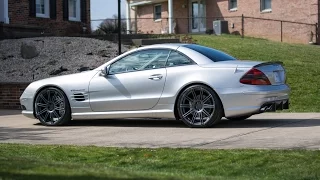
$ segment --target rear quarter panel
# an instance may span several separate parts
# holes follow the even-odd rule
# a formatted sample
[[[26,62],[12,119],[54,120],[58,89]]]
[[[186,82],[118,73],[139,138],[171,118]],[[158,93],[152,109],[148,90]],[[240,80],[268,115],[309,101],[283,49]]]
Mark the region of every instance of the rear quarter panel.
[[[186,66],[172,67],[167,68],[167,76],[165,85],[163,93],[161,98],[158,104],[161,105],[170,105],[173,107],[176,99],[181,91],[186,87],[192,84],[197,84],[199,83],[204,84],[212,88],[218,95],[224,105],[223,96],[225,92],[229,92],[233,89],[239,88],[242,86],[239,82],[239,80],[242,76],[247,70],[249,68],[238,69],[236,71],[236,66],[221,67],[219,66],[207,68],[201,67],[197,65],[190,65]]]

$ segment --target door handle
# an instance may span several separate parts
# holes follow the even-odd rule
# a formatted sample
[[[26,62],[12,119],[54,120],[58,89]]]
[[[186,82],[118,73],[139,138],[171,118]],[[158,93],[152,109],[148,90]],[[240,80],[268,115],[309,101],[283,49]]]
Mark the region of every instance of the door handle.
[[[160,74],[154,74],[156,75],[152,75],[148,78],[151,80],[160,80],[164,77]]]

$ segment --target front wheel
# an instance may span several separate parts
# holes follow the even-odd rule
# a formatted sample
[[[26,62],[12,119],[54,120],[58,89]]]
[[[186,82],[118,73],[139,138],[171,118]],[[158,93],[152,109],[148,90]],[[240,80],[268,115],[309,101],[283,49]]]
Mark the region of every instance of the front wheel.
[[[64,125],[68,123],[71,119],[71,112],[69,103],[67,98],[64,93],[59,89],[51,87],[50,88],[46,88],[40,91],[36,97],[34,105],[35,113],[36,116],[43,125],[48,126],[53,126]]]
[[[223,110],[220,100],[214,91],[206,86],[200,85],[193,85],[184,90],[181,94],[178,99],[176,108],[181,119],[184,123],[190,127],[211,127],[221,121]]]

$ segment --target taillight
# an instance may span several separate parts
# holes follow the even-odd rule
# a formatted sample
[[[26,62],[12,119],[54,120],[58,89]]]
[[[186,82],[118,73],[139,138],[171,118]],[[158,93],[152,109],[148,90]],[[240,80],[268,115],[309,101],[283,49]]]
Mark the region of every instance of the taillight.
[[[271,85],[271,84],[268,78],[264,73],[257,69],[254,68],[250,70],[240,79],[240,83],[244,84],[255,85]]]

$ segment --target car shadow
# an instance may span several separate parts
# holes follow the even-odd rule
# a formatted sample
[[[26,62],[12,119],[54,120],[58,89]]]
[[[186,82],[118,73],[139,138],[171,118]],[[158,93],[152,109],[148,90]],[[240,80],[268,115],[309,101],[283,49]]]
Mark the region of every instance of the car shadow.
[[[16,115],[20,115],[21,114],[21,110],[14,110],[4,109],[0,109],[0,116],[5,116]]]
[[[247,119],[249,120],[239,121],[234,121],[226,120],[220,121],[222,122],[218,124],[214,127],[221,128],[265,128],[284,127],[289,127],[287,128],[296,127],[309,127],[320,126],[320,119]]]
[[[153,119],[112,119],[108,119],[106,120],[74,120],[69,123],[68,126],[101,126],[120,127],[156,127],[163,128],[161,127],[172,128],[184,128],[186,127],[184,123],[180,121],[174,120]]]
[[[136,127],[167,128],[188,128],[182,121],[173,120],[153,119],[118,119],[116,120],[74,120],[69,123],[68,126],[96,126],[119,127]],[[284,127],[309,127],[320,126],[320,119],[250,119],[242,121],[232,121],[224,119],[220,123],[214,126],[214,128],[261,128]]]
[[[45,140],[49,139],[43,136],[48,133],[48,132],[49,131],[44,128],[22,128],[4,127],[0,127],[0,141],[4,141],[13,139],[26,140]],[[1,176],[0,178],[1,180]]]

